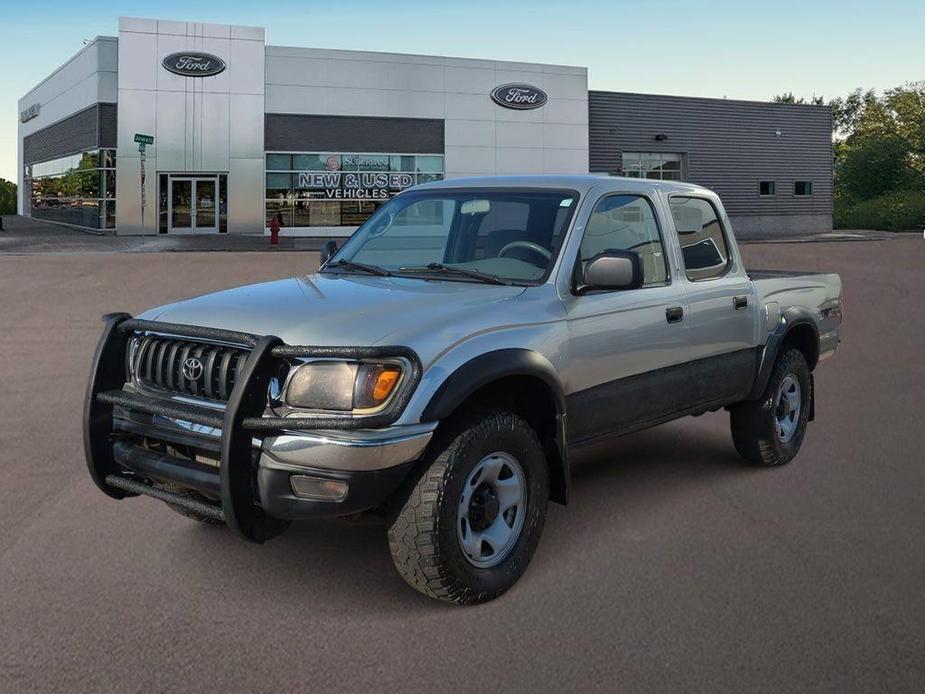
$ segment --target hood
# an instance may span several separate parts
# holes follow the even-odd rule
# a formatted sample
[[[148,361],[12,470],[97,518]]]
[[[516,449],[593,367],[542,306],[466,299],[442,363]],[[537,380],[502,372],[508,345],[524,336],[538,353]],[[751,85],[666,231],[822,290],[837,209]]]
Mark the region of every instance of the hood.
[[[234,288],[170,304],[146,312],[138,318],[240,331],[258,335],[273,334],[290,344],[329,346],[352,345],[375,345],[388,335],[390,344],[407,344],[401,341],[429,328],[435,329],[442,325],[465,322],[474,315],[488,315],[491,305],[509,300],[523,293],[524,287],[405,278],[315,274]]]

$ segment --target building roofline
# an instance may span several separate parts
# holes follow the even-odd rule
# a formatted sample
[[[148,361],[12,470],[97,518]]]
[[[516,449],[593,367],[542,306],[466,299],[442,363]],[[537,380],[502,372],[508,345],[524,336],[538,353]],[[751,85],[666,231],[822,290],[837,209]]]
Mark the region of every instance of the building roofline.
[[[529,61],[524,60],[485,58],[417,53],[410,53],[391,51],[384,51],[311,46],[298,46],[273,44],[267,43],[265,49],[302,50],[347,53],[359,55],[375,55],[395,57],[406,57],[430,59],[435,61],[446,60],[460,60],[464,61],[498,63],[527,66],[531,65],[555,68],[567,70],[588,72],[589,68],[585,66]]]
[[[18,99],[21,101],[30,95],[76,59],[83,53],[99,42],[118,42],[118,38],[113,36],[98,35],[89,41],[67,60],[61,64],[38,83],[37,83]]]
[[[589,94],[604,94],[628,96],[654,97],[689,101],[694,100],[701,101],[726,103],[786,107],[811,108],[829,110],[831,109],[830,105],[801,104],[779,103],[780,102],[743,99],[731,99],[715,97],[692,96],[636,92],[610,90],[588,89]]]

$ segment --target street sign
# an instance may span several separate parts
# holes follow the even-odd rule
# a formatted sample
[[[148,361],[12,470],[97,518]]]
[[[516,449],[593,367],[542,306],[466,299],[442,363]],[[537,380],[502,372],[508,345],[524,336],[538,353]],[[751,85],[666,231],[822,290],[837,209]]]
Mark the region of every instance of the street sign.
[[[146,192],[145,188],[146,174],[145,168],[146,156],[145,149],[146,145],[153,145],[155,140],[154,136],[140,133],[134,133],[134,142],[138,144],[139,153],[140,175],[140,196],[141,218],[142,228],[144,228],[144,223],[146,203]]]

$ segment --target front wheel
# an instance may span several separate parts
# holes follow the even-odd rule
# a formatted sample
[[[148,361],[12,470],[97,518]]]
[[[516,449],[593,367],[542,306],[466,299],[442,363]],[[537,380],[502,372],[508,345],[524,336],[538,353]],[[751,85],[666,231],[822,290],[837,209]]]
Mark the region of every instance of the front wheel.
[[[741,456],[751,462],[766,466],[776,466],[788,463],[798,453],[805,434],[809,418],[812,395],[810,373],[805,357],[799,350],[790,349],[780,355],[773,369],[761,400],[737,404],[730,409],[730,419],[734,445]]]
[[[389,527],[389,544],[394,564],[404,580],[424,595],[464,605],[489,601],[509,589],[522,576],[538,544],[545,519],[549,488],[547,464],[541,443],[530,425],[518,415],[507,412],[476,413],[449,424],[422,461],[416,476],[410,480],[403,493],[402,504]]]

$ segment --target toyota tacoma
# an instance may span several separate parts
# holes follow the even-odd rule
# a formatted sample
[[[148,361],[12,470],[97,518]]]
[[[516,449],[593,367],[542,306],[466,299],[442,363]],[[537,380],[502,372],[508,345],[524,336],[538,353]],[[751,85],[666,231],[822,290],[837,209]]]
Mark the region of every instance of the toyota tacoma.
[[[721,201],[711,190],[689,184],[594,176],[457,178],[403,191],[380,207],[340,248],[327,242],[318,273],[227,290],[163,306],[137,316],[109,313],[95,354],[85,403],[84,438],[88,470],[99,489],[114,500],[145,494],[200,522],[223,524],[243,538],[259,544],[281,533],[293,519],[375,516],[387,523],[389,547],[398,572],[412,587],[431,597],[462,604],[488,601],[511,587],[524,572],[539,542],[549,500],[565,505],[570,495],[569,457],[577,448],[689,415],[727,409],[735,450],[750,464],[785,465],[797,454],[814,414],[813,371],[836,351],[842,314],[842,284],[837,274],[746,270]]]

